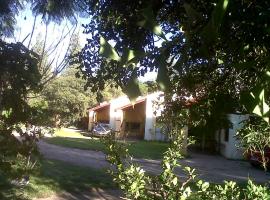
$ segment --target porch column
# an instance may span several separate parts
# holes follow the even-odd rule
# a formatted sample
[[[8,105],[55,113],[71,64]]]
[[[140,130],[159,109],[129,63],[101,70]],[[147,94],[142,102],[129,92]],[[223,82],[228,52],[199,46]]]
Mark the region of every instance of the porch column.
[[[93,127],[94,123],[94,113],[95,115],[94,111],[89,111],[89,115],[88,126],[88,131],[91,131]]]
[[[181,150],[183,154],[183,155],[187,155],[187,147],[188,141],[187,143],[188,133],[188,126],[184,126],[180,131],[181,131],[181,135],[183,136],[183,142]]]
[[[155,134],[154,119],[153,108],[152,101],[152,97],[151,99],[149,95],[146,100],[145,123],[145,127],[144,140],[155,140]]]

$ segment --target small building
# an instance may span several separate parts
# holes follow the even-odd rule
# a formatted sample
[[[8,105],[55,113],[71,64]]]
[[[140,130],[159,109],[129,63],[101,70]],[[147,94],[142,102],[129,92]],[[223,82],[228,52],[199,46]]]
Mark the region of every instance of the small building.
[[[88,112],[89,119],[88,128],[89,131],[92,130],[93,127],[95,123],[99,122],[100,123],[109,123],[110,119],[110,103],[106,102],[104,102],[97,106],[89,109]]]
[[[216,141],[219,145],[217,150],[220,154],[226,158],[231,159],[243,159],[243,156],[244,150],[239,147],[240,146],[240,142],[235,136],[238,130],[242,128],[244,124],[244,120],[245,122],[249,117],[249,115],[237,114],[228,114],[227,116],[231,124],[230,128],[226,129],[222,129],[216,133]]]
[[[93,108],[89,108],[89,121],[88,130],[91,131],[95,123],[108,123],[112,129],[116,132],[118,137],[121,138],[142,139],[147,140],[165,140],[165,136],[161,131],[161,129],[156,126],[156,119],[161,112],[155,104],[162,99],[163,93],[161,92],[157,92],[143,97],[138,97],[135,102],[131,103],[127,96],[123,96],[112,100],[109,102],[105,102]]]
[[[146,109],[146,98],[142,98],[132,103],[130,103],[117,109],[122,111],[122,118],[120,132],[119,136],[124,138],[139,139],[144,139],[145,129]]]
[[[105,123],[110,124],[111,129],[115,131],[118,138],[140,139],[166,141],[167,139],[166,135],[161,130],[157,123],[157,118],[160,116],[163,109],[162,104],[164,100],[162,92],[155,92],[157,93],[150,94],[144,97],[138,97],[135,102],[132,103],[126,95],[112,100],[109,102],[105,102],[95,107],[89,109],[89,117],[88,130],[91,131],[95,123]],[[243,159],[243,150],[238,148],[239,141],[234,137],[236,133],[243,125],[244,120],[248,119],[248,115],[232,114],[228,114],[227,116],[231,123],[231,128],[225,129],[216,132],[214,139],[216,151],[225,157],[231,159]],[[187,137],[188,134],[188,128],[187,126],[182,129]]]

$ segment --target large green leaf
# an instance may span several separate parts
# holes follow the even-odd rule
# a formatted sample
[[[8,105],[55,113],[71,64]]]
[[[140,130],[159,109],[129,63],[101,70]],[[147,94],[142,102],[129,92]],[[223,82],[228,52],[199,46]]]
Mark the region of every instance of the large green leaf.
[[[106,41],[104,37],[100,36],[100,49],[99,54],[104,57],[110,60],[120,61],[120,58],[118,54],[114,48]]]
[[[167,64],[165,56],[162,53],[161,55],[158,59],[159,67],[158,71],[157,78],[156,80],[159,86],[162,91],[167,91],[171,88],[171,84],[168,73]]]
[[[124,65],[133,65],[135,66],[139,61],[139,60],[145,56],[145,53],[143,52],[138,51],[130,49],[124,49],[123,55],[121,57],[121,64]]]
[[[130,49],[126,49],[123,54],[122,57],[122,59],[121,60],[125,63],[129,61],[135,57],[136,55],[135,51]]]
[[[265,93],[263,88],[258,96],[257,95],[256,97],[254,93],[251,93],[252,97],[256,100],[258,100],[258,103],[253,110],[253,113],[259,115],[257,116],[261,116],[266,122],[269,122],[269,110],[270,110],[268,105],[265,101]]]
[[[265,101],[265,90],[261,88],[257,88],[257,86],[253,91],[249,93],[249,96],[247,93],[242,95],[241,98],[241,102],[244,104],[248,111],[249,111],[261,117],[268,123],[269,123],[269,113],[270,109],[268,104]]]
[[[137,21],[137,25],[142,27],[153,32],[156,35],[166,40],[166,38],[163,33],[162,30],[162,29],[158,23],[157,23],[154,15],[153,10],[151,6],[149,6],[144,9],[141,10],[141,14],[143,18],[144,19],[138,22]]]
[[[202,15],[199,13],[188,4],[186,3],[184,3],[184,7],[189,19],[189,22],[191,25],[197,22],[197,21],[202,19]]]
[[[219,0],[214,9],[212,13],[212,14],[211,18],[207,24],[204,28],[202,32],[203,44],[200,49],[200,51],[203,55],[207,55],[208,54],[208,50],[207,50],[210,45],[214,44],[218,36],[219,30],[223,20],[228,6],[229,0]]]
[[[127,83],[125,87],[123,88],[123,92],[127,95],[132,103],[135,102],[136,98],[141,95],[140,87],[139,86],[139,82],[137,78],[131,78]]]
[[[228,6],[229,0],[219,0],[214,10],[213,11],[211,21],[209,22],[211,25],[213,29],[217,29],[220,28],[222,22],[226,11]]]

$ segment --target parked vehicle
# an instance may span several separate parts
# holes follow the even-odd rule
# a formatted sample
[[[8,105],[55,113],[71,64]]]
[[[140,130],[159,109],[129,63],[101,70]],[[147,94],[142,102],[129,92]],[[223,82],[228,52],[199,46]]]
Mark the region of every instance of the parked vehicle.
[[[261,152],[256,150],[255,150],[248,152],[247,157],[247,158],[251,164],[252,165],[257,167],[262,166],[263,160],[263,158]],[[270,147],[266,147],[264,151],[264,155],[266,163],[268,168],[270,168]]]
[[[104,136],[110,133],[111,131],[110,125],[105,123],[97,123],[94,127],[92,131],[92,135],[97,136]]]

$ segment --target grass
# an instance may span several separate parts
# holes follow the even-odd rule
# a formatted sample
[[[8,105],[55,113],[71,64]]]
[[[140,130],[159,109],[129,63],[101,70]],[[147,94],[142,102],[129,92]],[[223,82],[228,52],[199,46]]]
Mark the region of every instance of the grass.
[[[128,147],[130,154],[136,158],[153,159],[162,159],[163,157],[163,153],[168,149],[169,145],[169,144],[164,142],[144,141],[137,141],[139,142],[134,142],[130,143],[129,147]]]
[[[74,131],[67,131],[67,129],[63,129],[56,131],[55,137],[47,139],[47,142],[52,144],[66,147],[83,149],[87,150],[104,151],[105,147],[98,138],[93,138],[85,137],[79,133]],[[128,145],[129,153],[136,158],[153,159],[161,159],[163,155],[163,154],[167,149],[169,145],[169,144],[164,142],[144,141],[127,141]]]
[[[57,161],[51,160],[42,160],[39,172],[30,177],[30,183],[22,190],[19,188],[15,188],[10,185],[7,181],[0,182],[0,199],[30,199],[44,197],[48,197],[56,193],[63,191],[73,192],[86,191],[87,189],[95,187],[100,188],[115,188],[115,186],[109,174],[108,174],[103,170],[97,170],[85,167],[80,167],[71,165],[64,162]],[[14,196],[20,196],[20,198],[14,198]]]

